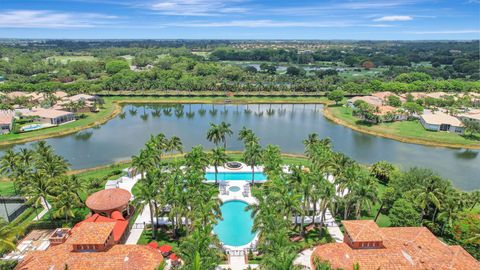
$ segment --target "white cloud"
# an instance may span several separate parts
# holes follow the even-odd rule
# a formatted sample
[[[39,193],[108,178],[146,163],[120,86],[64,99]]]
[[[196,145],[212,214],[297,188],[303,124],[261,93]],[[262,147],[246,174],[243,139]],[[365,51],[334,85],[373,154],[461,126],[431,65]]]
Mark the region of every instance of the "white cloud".
[[[409,21],[413,20],[413,18],[412,16],[400,15],[394,15],[392,16],[385,16],[378,18],[374,19],[374,21],[381,22],[385,22],[402,21]]]
[[[266,28],[289,27],[321,28],[325,28],[332,27],[330,28],[353,27],[363,26],[366,27],[390,27],[390,25],[382,24],[358,24],[358,22],[352,21],[330,21],[320,22],[316,21],[310,22],[282,21],[264,20],[235,20],[231,21],[214,22],[202,21],[195,21],[176,23],[172,23],[166,24],[166,26],[189,27],[233,27],[256,28]]]
[[[465,34],[476,33],[480,33],[480,30],[478,29],[464,29],[460,30],[436,30],[428,31],[430,30],[422,31],[406,31],[403,33],[414,34],[457,34]]]
[[[94,13],[71,13],[59,12],[48,10],[11,10],[0,13],[0,27],[7,28],[85,28],[94,27],[98,25],[105,24],[110,20],[118,18],[119,17]]]
[[[213,16],[238,13],[244,13],[248,11],[248,9],[237,5],[243,2],[243,0],[159,0],[152,3],[148,3],[146,7],[159,13],[164,15],[181,16]]]

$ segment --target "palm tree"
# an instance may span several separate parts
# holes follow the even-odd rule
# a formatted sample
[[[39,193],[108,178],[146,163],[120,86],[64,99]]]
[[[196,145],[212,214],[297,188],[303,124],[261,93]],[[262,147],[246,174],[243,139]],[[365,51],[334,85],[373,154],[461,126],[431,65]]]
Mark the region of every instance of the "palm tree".
[[[208,226],[204,227],[198,227],[187,237],[181,242],[180,249],[181,256],[184,262],[183,269],[194,270],[212,270],[216,268],[220,261],[220,257],[218,245],[219,245],[218,240],[211,234],[212,226]]]
[[[218,148],[218,147],[213,149],[210,155],[210,161],[212,165],[213,163],[215,170],[215,184],[219,183],[218,182],[217,175],[218,177],[218,166],[222,165],[228,161],[228,157],[225,152],[225,149],[223,148]]]
[[[1,158],[0,163],[0,169],[1,174],[13,180],[14,188],[16,194],[18,193],[16,185],[17,180],[16,177],[18,171],[17,170],[19,166],[19,156],[11,149],[9,149],[4,152],[4,154]]]
[[[210,127],[208,131],[207,132],[207,141],[208,139],[211,143],[212,141],[218,148],[218,144],[222,141],[223,134],[222,129],[220,126],[213,123],[210,123]]]
[[[150,218],[152,229],[152,235],[153,239],[156,239],[156,223],[154,218],[156,213],[154,205],[155,203],[155,199],[158,194],[158,187],[155,183],[155,178],[153,173],[147,172],[146,177],[143,181],[139,183],[138,193],[135,199],[138,204],[144,205],[148,205],[150,210]]]
[[[226,136],[230,136],[229,137],[233,134],[233,131],[231,129],[231,124],[225,122],[221,122],[221,124],[219,126],[220,129],[222,134],[222,140],[224,144],[224,148],[227,149],[227,143]]]
[[[281,173],[282,171],[281,165],[283,164],[283,160],[282,160],[280,148],[277,146],[271,145],[267,145],[264,151],[263,156],[264,171],[269,177],[269,178],[274,176],[272,175],[277,175]]]
[[[47,200],[52,197],[52,178],[49,178],[45,175],[38,171],[33,173],[29,180],[28,184],[25,188],[24,193],[28,199],[27,203],[35,207],[39,207],[43,204],[47,209],[51,220],[53,223],[53,216],[50,210],[50,206]]]
[[[238,140],[245,142],[246,139],[250,137],[254,134],[252,130],[250,129],[248,129],[244,126],[239,132]]]
[[[426,182],[418,188],[414,190],[416,197],[417,202],[422,210],[421,219],[422,223],[427,213],[427,209],[432,205],[438,210],[441,206],[439,198],[441,194],[439,187],[435,183],[441,179],[435,175],[426,179]],[[434,218],[436,217],[432,217],[432,219]]]
[[[0,250],[5,251],[14,250],[16,247],[16,240],[19,235],[23,233],[24,229],[22,226],[14,226],[10,224],[7,223],[7,222],[0,218]]]
[[[134,168],[138,173],[139,171],[141,175],[141,179],[144,179],[145,174],[148,170],[149,169],[153,167],[153,162],[152,157],[149,151],[144,149],[142,149],[139,156],[132,156],[132,168]]]
[[[257,166],[260,161],[262,160],[262,156],[263,152],[260,145],[256,142],[252,142],[252,143],[247,144],[245,151],[243,155],[243,158],[246,163],[246,164],[250,166],[252,170],[252,184],[254,184],[255,166]]]

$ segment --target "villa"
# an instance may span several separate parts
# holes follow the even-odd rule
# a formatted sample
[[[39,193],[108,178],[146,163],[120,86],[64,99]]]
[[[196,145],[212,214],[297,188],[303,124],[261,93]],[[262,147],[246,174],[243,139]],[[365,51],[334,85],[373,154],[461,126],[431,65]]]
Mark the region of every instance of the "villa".
[[[104,190],[94,193],[87,198],[86,204],[94,214],[74,226],[71,230],[67,228],[60,228],[53,231],[49,238],[48,249],[27,252],[15,269],[20,270],[41,270],[64,269],[91,269],[114,270],[118,269],[135,270],[149,270],[156,269],[164,260],[161,250],[145,245],[122,245],[128,233],[128,220],[133,209],[128,205],[131,194],[126,190],[117,188]]]
[[[73,121],[77,120],[76,119],[74,114],[70,112],[60,110],[50,109],[38,108],[34,108],[30,110],[19,110],[23,117],[33,117],[37,119],[41,122],[53,125],[58,125]]]
[[[461,270],[480,269],[480,263],[460,246],[450,246],[440,241],[425,227],[395,227],[381,228],[372,220],[348,220],[342,221],[344,227],[344,241],[340,243],[331,243],[318,246],[313,252],[311,259],[312,269],[315,269],[314,263],[317,259],[321,261],[329,262],[333,269],[354,269],[354,265],[358,263],[359,269],[366,270],[389,269],[429,269],[444,270],[451,269]]]
[[[383,105],[383,101],[381,98],[374,96],[358,96],[352,98],[347,101],[347,105],[352,108],[353,108],[355,107],[354,103],[359,100],[361,100],[375,107],[378,107]]]
[[[137,270],[147,270],[156,269],[161,263],[164,260],[160,250],[144,245],[125,245],[115,244],[114,239],[113,232],[115,225],[110,222],[104,222],[94,223],[86,222],[71,230],[68,237],[64,243],[58,244],[52,244],[46,251],[35,251],[29,252],[21,262],[17,265],[16,270],[41,270],[64,269],[91,269],[114,270],[120,269]]]
[[[464,126],[462,122],[457,118],[446,113],[440,111],[435,113],[425,113],[420,116],[420,121],[424,128],[428,130],[437,131],[446,131],[460,134],[464,134]]]
[[[377,107],[377,111],[375,114],[379,116],[384,118],[389,114],[391,114],[393,118],[389,120],[392,121],[404,121],[408,119],[408,115],[400,109],[398,108],[386,105],[385,106],[381,106]]]
[[[8,111],[2,110],[4,111],[0,111],[0,134],[4,134],[8,133],[12,130],[14,117],[14,112],[12,111]]]
[[[458,115],[458,118],[462,120],[463,121],[471,121],[476,122],[480,124],[480,109],[475,109],[477,110],[471,110],[469,111]]]
[[[383,92],[377,92],[372,94],[371,96],[377,97],[381,99],[382,100],[384,105],[387,105],[388,103],[388,97],[392,96],[396,96],[396,97],[400,98],[401,102],[405,102],[406,100],[405,98],[397,95],[389,91],[385,91]]]

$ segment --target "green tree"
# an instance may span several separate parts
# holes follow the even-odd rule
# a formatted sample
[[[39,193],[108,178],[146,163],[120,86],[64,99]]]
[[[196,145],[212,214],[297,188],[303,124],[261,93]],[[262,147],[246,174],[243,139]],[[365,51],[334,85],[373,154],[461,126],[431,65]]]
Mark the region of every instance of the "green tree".
[[[419,219],[420,213],[413,204],[406,200],[401,198],[395,201],[392,207],[389,212],[389,216],[392,226],[399,227],[404,227],[421,226],[420,217]]]
[[[329,92],[327,97],[328,97],[329,100],[334,101],[336,105],[343,100],[345,95],[343,91],[341,90],[335,90],[330,92]]]
[[[220,166],[227,162],[228,161],[228,157],[225,152],[225,149],[223,148],[218,148],[218,147],[213,149],[210,155],[210,161],[213,165],[215,169],[215,184],[219,183],[218,182],[218,177],[217,179],[218,173],[218,166]]]
[[[218,148],[219,143],[222,141],[223,135],[222,127],[213,123],[210,123],[210,127],[207,132],[207,141],[208,139],[211,143],[212,141]]]
[[[112,75],[117,73],[123,70],[128,70],[130,67],[128,63],[126,61],[122,60],[112,60],[108,62],[107,62],[105,67],[107,72],[108,73]]]
[[[246,144],[245,150],[243,154],[243,158],[246,164],[251,167],[252,171],[252,185],[254,184],[255,168],[262,159],[262,156],[263,152],[261,147],[259,144],[255,142],[251,142]]]
[[[4,253],[15,249],[16,247],[16,241],[18,236],[19,236],[23,233],[24,229],[23,227],[19,226],[15,226],[11,224],[9,224],[4,220],[0,217],[0,252]]]

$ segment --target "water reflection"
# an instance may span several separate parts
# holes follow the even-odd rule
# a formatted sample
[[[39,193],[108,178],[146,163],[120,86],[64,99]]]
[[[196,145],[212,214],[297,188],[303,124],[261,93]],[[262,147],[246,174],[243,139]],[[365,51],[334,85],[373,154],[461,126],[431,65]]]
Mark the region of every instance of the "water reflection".
[[[262,144],[272,144],[279,145],[285,153],[303,153],[304,148],[302,142],[310,133],[318,133],[321,138],[330,137],[335,150],[341,152],[362,163],[373,163],[380,160],[386,160],[405,168],[416,166],[431,168],[448,178],[458,187],[467,190],[480,188],[480,181],[478,175],[480,164],[480,158],[477,151],[439,148],[408,144],[359,133],[345,127],[337,125],[325,119],[322,115],[322,106],[311,104],[247,104],[243,105],[231,104],[220,105],[210,104],[140,104],[125,106],[122,113],[116,118],[100,126],[62,137],[46,139],[58,153],[66,158],[75,169],[97,166],[128,158],[139,151],[151,134],[163,133],[168,136],[179,135],[187,151],[195,145],[203,144],[207,149],[214,146],[204,138],[210,122],[217,123],[224,121],[232,124],[233,136],[228,139],[228,150],[242,150],[243,144],[236,140],[236,135],[243,126],[253,129],[260,139]],[[27,143],[26,147],[31,147],[32,143]]]

